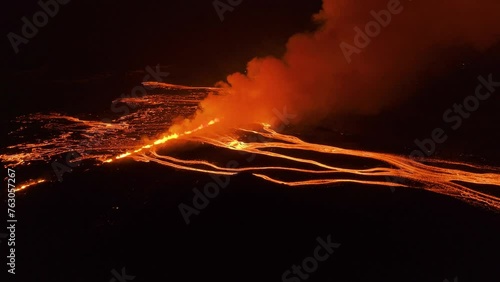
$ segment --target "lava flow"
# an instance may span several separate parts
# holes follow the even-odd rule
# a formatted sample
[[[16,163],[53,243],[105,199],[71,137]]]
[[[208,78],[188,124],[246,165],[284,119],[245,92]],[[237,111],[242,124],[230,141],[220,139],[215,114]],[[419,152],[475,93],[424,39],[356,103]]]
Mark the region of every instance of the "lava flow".
[[[454,197],[475,205],[479,205],[500,212],[500,198],[469,188],[466,184],[492,185],[500,189],[500,168],[473,165],[457,162],[448,162],[440,160],[425,160],[435,165],[426,164],[401,156],[390,154],[347,149],[325,145],[308,143],[296,137],[275,132],[268,124],[262,124],[262,130],[238,129],[242,133],[249,133],[262,137],[260,142],[245,142],[229,138],[215,138],[204,135],[182,138],[188,141],[208,144],[217,148],[235,150],[281,160],[289,161],[299,165],[295,166],[248,166],[236,168],[229,168],[220,166],[205,160],[188,160],[162,155],[158,152],[158,148],[153,148],[147,152],[131,156],[135,161],[150,161],[177,169],[194,171],[213,174],[232,175],[242,172],[250,172],[255,176],[275,183],[292,186],[325,185],[348,182],[369,185],[379,185],[397,187],[420,187],[427,190]],[[342,156],[348,156],[378,162],[378,165],[370,168],[356,168],[333,166],[319,160],[326,158],[320,156],[313,158],[293,156],[301,150],[307,155],[313,153],[319,153],[331,158]],[[304,180],[294,181],[280,179],[272,174],[283,175],[283,171],[287,176],[294,174],[302,174]],[[479,173],[458,169],[459,166],[483,170]],[[453,169],[438,167],[439,162],[458,167]],[[272,152],[277,149],[283,150],[283,153]]]
[[[453,197],[500,213],[500,199],[496,196],[500,187],[500,168],[434,159],[429,158],[424,161],[413,160],[407,157],[391,154],[344,148],[306,142],[294,136],[276,132],[269,123],[261,123],[219,131],[216,128],[226,121],[224,117],[208,119],[204,124],[194,125],[189,120],[192,129],[170,131],[166,134],[161,134],[173,125],[172,120],[181,113],[186,119],[195,113],[197,103],[217,88],[182,87],[154,84],[158,88],[164,88],[162,94],[153,94],[126,102],[143,104],[139,109],[110,123],[56,114],[37,114],[18,118],[21,127],[10,134],[13,140],[18,139],[19,143],[8,147],[0,157],[9,167],[17,169],[38,168],[49,167],[55,160],[71,152],[77,152],[79,161],[85,161],[84,166],[110,165],[124,159],[131,159],[141,162],[153,162],[173,169],[231,176],[244,171],[267,181],[292,187],[300,187],[325,185],[331,187],[343,183],[354,183],[362,185],[410,188],[419,188]],[[178,144],[189,143],[199,147],[209,147],[213,153],[206,156],[199,153],[195,159],[189,159],[174,151],[169,144],[174,141]],[[243,155],[252,155],[237,167],[227,167],[221,164],[230,160],[241,159]],[[36,179],[19,186],[18,191],[53,179]],[[38,135],[44,135],[45,139],[37,137],[27,140],[32,128],[38,128]],[[145,132],[158,137],[152,140],[146,137]],[[175,109],[174,113],[164,109]]]
[[[176,139],[183,136],[192,134],[201,130],[208,126],[210,126],[220,121],[216,118],[216,119],[212,120],[205,125],[201,125],[195,129],[186,131],[180,134],[174,133],[163,137],[155,141],[151,144],[145,145],[137,149],[130,152],[126,152],[114,158],[108,159],[103,162],[108,163],[109,163],[113,161],[113,160],[117,160],[130,156],[134,154],[140,153],[155,146],[163,144],[171,140]]]

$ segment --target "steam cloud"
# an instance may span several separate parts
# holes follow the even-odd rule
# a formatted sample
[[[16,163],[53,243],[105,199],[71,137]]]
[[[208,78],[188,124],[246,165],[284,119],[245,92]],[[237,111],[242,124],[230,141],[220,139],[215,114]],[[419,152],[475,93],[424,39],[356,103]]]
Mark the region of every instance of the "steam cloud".
[[[174,127],[172,131],[200,124],[217,117],[227,126],[237,126],[257,122],[274,122],[276,118],[272,111],[275,107],[281,111],[284,107],[299,117],[292,122],[315,121],[333,113],[375,113],[393,104],[411,93],[417,74],[429,67],[429,63],[446,53],[449,48],[469,46],[482,51],[496,43],[500,37],[500,0],[454,0],[419,1],[373,0],[369,1],[353,0],[324,0],[322,10],[312,18],[318,25],[317,31],[297,34],[289,39],[286,51],[282,58],[267,57],[253,59],[248,64],[246,74],[236,73],[229,75],[226,82],[217,83],[224,88],[224,95],[211,95],[201,103],[201,109],[192,121],[185,121]],[[397,6],[400,12],[392,15],[390,21],[385,27],[380,26],[380,33],[370,39],[370,43],[357,54],[350,54],[350,64],[340,46],[343,42],[355,47],[356,27],[364,31],[368,22],[375,21],[373,11],[383,17],[380,11]]]

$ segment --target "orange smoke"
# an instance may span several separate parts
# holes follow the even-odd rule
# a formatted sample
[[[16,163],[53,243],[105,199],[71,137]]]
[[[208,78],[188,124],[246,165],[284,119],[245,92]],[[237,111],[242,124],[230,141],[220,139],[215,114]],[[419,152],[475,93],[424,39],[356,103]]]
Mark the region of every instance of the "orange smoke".
[[[256,122],[277,123],[272,110],[287,107],[289,112],[297,114],[298,118],[291,122],[314,121],[335,113],[376,113],[411,94],[418,73],[426,70],[432,61],[436,61],[451,48],[469,46],[483,50],[495,44],[500,36],[500,18],[497,14],[500,9],[500,0],[415,1],[376,0],[368,1],[336,0],[324,0],[322,10],[312,18],[319,24],[315,32],[296,34],[289,39],[286,53],[280,58],[269,57],[252,59],[248,64],[246,74],[235,73],[228,76],[226,82],[218,82],[223,92],[210,96],[201,103],[201,109],[194,119],[184,121],[172,128],[173,132],[182,132],[187,127],[194,127],[216,117],[221,119],[221,126],[233,127]],[[379,34],[370,39],[370,43],[358,53],[351,56],[349,64],[339,45],[344,42],[354,46],[355,26],[363,30],[368,23],[375,20],[373,14],[388,9],[388,5],[399,6],[400,13],[392,14],[390,22],[380,30]]]

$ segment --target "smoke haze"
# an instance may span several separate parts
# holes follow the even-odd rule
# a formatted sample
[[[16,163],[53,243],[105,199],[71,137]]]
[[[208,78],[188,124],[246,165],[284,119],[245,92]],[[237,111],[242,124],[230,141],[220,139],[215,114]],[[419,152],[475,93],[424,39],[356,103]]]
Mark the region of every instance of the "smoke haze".
[[[280,58],[271,57],[255,58],[248,63],[246,73],[235,73],[228,76],[227,81],[218,83],[223,89],[223,95],[211,95],[201,103],[201,109],[192,121],[185,121],[180,127],[191,127],[215,118],[221,119],[221,123],[231,127],[256,122],[272,122],[277,120],[272,110],[287,108],[288,112],[298,114],[294,122],[313,122],[335,113],[351,113],[374,114],[413,94],[418,73],[429,69],[429,64],[444,55],[450,48],[467,46],[483,51],[495,44],[500,37],[500,19],[497,14],[500,9],[500,2],[493,0],[472,1],[462,0],[414,1],[374,0],[370,1],[324,0],[322,10],[312,17],[318,26],[316,31],[296,34],[289,39],[285,54]],[[370,38],[368,43],[357,35],[355,27],[364,31],[367,24],[375,20],[373,11],[386,21],[386,27],[380,26],[379,34]],[[344,43],[359,50],[347,58],[340,46]],[[400,12],[391,15],[390,21],[381,11],[389,7]],[[355,44],[356,38],[367,46],[362,48]]]

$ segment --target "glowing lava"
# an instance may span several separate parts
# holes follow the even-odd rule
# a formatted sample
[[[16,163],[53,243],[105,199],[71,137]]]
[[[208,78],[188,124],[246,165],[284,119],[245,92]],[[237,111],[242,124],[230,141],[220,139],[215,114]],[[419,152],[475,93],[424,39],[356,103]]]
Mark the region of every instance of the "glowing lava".
[[[189,135],[198,131],[199,131],[208,126],[214,125],[216,123],[220,120],[216,118],[207,123],[207,125],[201,125],[195,129],[193,130],[186,131],[180,134],[175,133],[167,136],[165,136],[155,141],[151,144],[145,145],[131,152],[127,152],[115,157],[114,159],[108,159],[103,162],[105,163],[110,163],[114,161],[112,160],[117,160],[122,159],[141,152],[144,150],[152,148],[154,146],[164,144],[169,141],[187,135]]]
[[[18,118],[20,128],[8,134],[19,143],[8,147],[0,157],[11,168],[34,166],[51,169],[54,160],[62,160],[71,152],[77,152],[79,156],[73,160],[85,161],[84,166],[100,165],[117,162],[127,158],[139,161],[152,162],[175,169],[230,176],[242,172],[247,172],[267,181],[292,187],[318,186],[323,185],[332,186],[343,183],[355,183],[363,185],[381,185],[386,187],[419,188],[453,197],[469,203],[500,212],[500,200],[497,196],[500,188],[500,168],[428,158],[423,162],[392,154],[350,149],[306,142],[294,136],[278,133],[267,123],[255,124],[251,127],[226,129],[223,134],[212,129],[223,125],[218,119],[208,120],[194,129],[176,130],[166,135],[162,135],[178,115],[187,118],[195,113],[200,101],[208,95],[206,91],[217,91],[217,88],[188,87],[165,84],[151,84],[150,87],[175,89],[174,93],[148,95],[140,99],[134,98],[128,102],[141,104],[138,110],[109,123],[55,114],[35,114]],[[162,154],[160,150],[172,140],[187,141],[207,147],[216,152],[215,156],[186,159]],[[243,153],[258,157],[241,163],[240,167],[225,167],[219,164],[237,154],[240,159]],[[37,179],[22,185],[16,191],[23,190],[51,179]],[[29,139],[30,133],[29,128],[35,128],[48,139]],[[146,144],[138,145],[145,135],[162,136]],[[358,161],[352,163],[345,159]]]
[[[495,186],[500,189],[500,169],[495,167],[472,165],[464,163],[427,159],[426,162],[436,164],[445,163],[458,168],[445,168],[435,165],[425,164],[402,156],[342,148],[305,142],[296,137],[278,133],[270,128],[269,124],[263,124],[262,131],[239,129],[244,132],[256,134],[268,139],[268,142],[245,142],[234,140],[227,142],[222,142],[220,138],[213,138],[205,136],[187,137],[190,141],[196,141],[223,149],[237,150],[252,154],[294,162],[299,166],[251,166],[236,168],[228,168],[219,166],[205,160],[184,160],[168,156],[161,156],[154,148],[150,152],[132,156],[137,161],[152,161],[172,168],[206,173],[226,175],[233,175],[240,172],[250,172],[255,176],[271,182],[289,186],[300,186],[323,185],[342,183],[355,183],[369,185],[379,185],[395,187],[410,187],[420,186],[424,189],[454,197],[472,204],[483,206],[493,210],[500,211],[500,198],[492,195],[469,188],[466,184],[474,184]],[[306,153],[318,153],[328,156],[350,156],[380,162],[379,166],[361,169],[329,165],[317,159],[301,157],[274,152],[269,149],[278,149],[288,151],[302,151]],[[298,174],[310,179],[296,181],[285,180],[273,175],[282,175],[284,171],[289,175]],[[483,170],[479,173],[458,169],[459,166]],[[305,165],[311,168],[300,168]]]
[[[39,179],[37,180],[32,180],[28,182],[23,184],[15,189],[16,192],[21,191],[35,185],[46,182],[46,180],[44,179]]]

